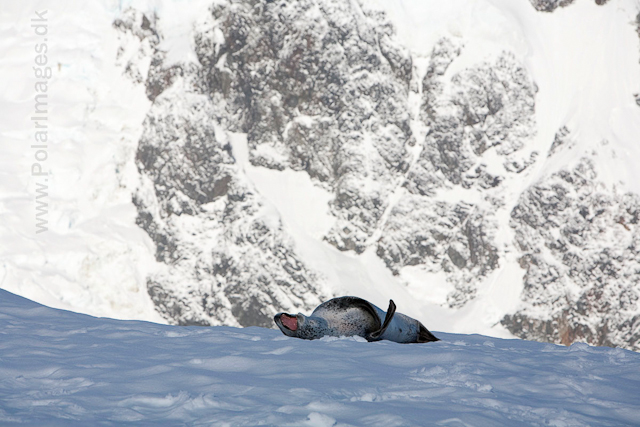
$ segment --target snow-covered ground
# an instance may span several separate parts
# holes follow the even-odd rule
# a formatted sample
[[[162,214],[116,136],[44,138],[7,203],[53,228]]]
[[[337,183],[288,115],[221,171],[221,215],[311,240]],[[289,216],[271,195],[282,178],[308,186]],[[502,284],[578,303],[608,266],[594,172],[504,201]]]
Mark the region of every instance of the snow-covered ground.
[[[570,347],[482,336],[435,333],[442,341],[428,344],[404,345],[388,342],[370,343],[351,338],[305,341],[283,336],[279,331],[259,328],[203,327],[182,327],[99,318],[45,307],[0,289],[0,424],[5,425],[168,425],[270,425],[321,426],[374,425],[394,426],[413,425],[471,426],[504,425],[550,425],[555,426],[636,425],[640,417],[640,354],[631,351],[575,344]]]

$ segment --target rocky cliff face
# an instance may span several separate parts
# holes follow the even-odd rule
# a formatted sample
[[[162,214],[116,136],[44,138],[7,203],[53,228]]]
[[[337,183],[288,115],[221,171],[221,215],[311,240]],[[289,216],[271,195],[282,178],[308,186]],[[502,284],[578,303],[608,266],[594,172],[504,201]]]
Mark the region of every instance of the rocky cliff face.
[[[134,200],[139,212],[138,223],[155,242],[157,260],[167,267],[147,281],[149,292],[164,318],[180,324],[270,325],[273,313],[282,310],[308,310],[330,295],[322,274],[308,267],[279,218],[246,178],[227,140],[228,131],[247,133],[250,161],[254,166],[302,171],[334,196],[330,206],[335,223],[323,239],[338,249],[358,254],[371,249],[398,278],[407,267],[443,275],[451,286],[445,305],[457,310],[476,298],[479,285],[505,262],[505,254],[517,252],[525,281],[521,307],[503,318],[502,325],[519,337],[566,343],[580,341],[637,348],[640,326],[638,313],[638,197],[601,182],[597,168],[589,157],[524,185],[535,166],[579,144],[566,126],[560,129],[542,157],[535,148],[537,86],[513,53],[508,50],[471,62],[463,40],[444,38],[436,43],[422,73],[409,52],[397,42],[393,27],[383,13],[369,10],[359,3],[328,0],[266,1],[217,1],[193,27],[192,39],[197,61],[169,62],[161,46],[163,35],[157,20],[130,9],[114,26],[123,36],[118,61],[126,75],[144,85],[151,104],[136,158],[142,179]],[[550,11],[571,1],[531,1],[537,10]],[[500,238],[508,227],[516,241]]]
[[[640,196],[610,188],[600,181],[592,161],[585,158],[575,167],[554,174],[527,190],[511,213],[511,225],[516,231],[516,242],[522,254],[520,264],[525,270],[523,300],[527,301],[527,307],[514,314],[505,316],[502,322],[515,334],[523,338],[562,343],[568,345],[578,339],[599,345],[637,347],[640,339],[640,316],[636,315],[640,286]]]
[[[144,32],[150,21],[136,11],[129,11],[117,28],[126,28],[125,36],[155,37],[142,43],[142,50],[150,50],[151,58],[147,81],[147,94],[153,103],[145,121],[136,159],[143,183],[134,198],[139,214],[137,222],[150,236],[156,245],[156,259],[166,265],[166,269],[148,279],[148,291],[161,314],[172,323],[205,325],[214,324],[271,326],[273,313],[282,309],[311,309],[327,296],[314,273],[308,270],[293,249],[292,244],[279,219],[245,180],[231,152],[225,129],[220,125],[225,114],[224,105],[212,102],[200,67],[190,64],[164,65],[162,52],[158,50],[155,38],[161,39],[156,30]],[[124,70],[135,70],[139,65],[136,53]]]
[[[384,212],[391,192],[408,168],[406,147],[415,143],[409,124],[407,97],[413,70],[410,55],[391,40],[393,29],[382,17],[350,3],[309,1],[292,3],[243,2],[214,5],[195,31],[194,42],[199,64],[165,64],[157,45],[162,37],[147,18],[131,10],[113,26],[143,42],[141,48],[125,66],[125,73],[140,81],[139,63],[151,57],[146,83],[148,98],[154,102],[136,158],[145,183],[134,199],[140,213],[139,222],[157,244],[158,260],[168,265],[166,274],[149,279],[149,291],[163,316],[180,324],[237,323],[244,325],[270,325],[273,312],[288,308],[309,309],[327,295],[287,243],[280,223],[274,226],[262,220],[260,199],[242,181],[221,129],[247,132],[252,164],[270,168],[304,170],[321,185],[336,193],[331,207],[337,223],[325,239],[340,249],[361,252]],[[210,251],[203,251],[198,242],[206,235]],[[190,223],[191,233],[184,234],[185,219]],[[238,252],[234,263],[229,253]],[[188,286],[184,277],[193,278]]]
[[[422,83],[422,99],[419,117],[429,129],[423,142],[421,152],[406,174],[403,195],[390,213],[377,246],[377,253],[395,274],[405,265],[422,265],[428,272],[444,271],[457,290],[447,297],[450,307],[461,307],[475,296],[478,277],[483,277],[499,265],[500,254],[492,238],[498,228],[495,218],[495,210],[504,207],[504,186],[510,179],[535,161],[536,153],[531,153],[529,158],[519,158],[519,151],[535,134],[534,124],[535,88],[524,70],[509,53],[504,53],[493,63],[482,63],[449,76],[446,72],[463,48],[444,38],[433,49],[428,67]],[[481,195],[479,202],[469,203],[463,195],[457,203],[438,200],[438,194],[457,190]],[[490,155],[502,158],[502,165],[490,164],[485,158]]]
[[[559,7],[565,7],[573,3],[576,0],[530,0],[531,3],[536,10],[544,12],[552,12]]]
[[[544,12],[552,12],[560,7],[565,7],[570,5],[576,1],[574,0],[530,0],[531,3],[536,10]],[[600,6],[604,5],[610,1],[608,0],[595,0],[595,3]]]
[[[407,99],[413,68],[409,53],[392,40],[393,28],[380,15],[363,9],[356,3],[332,1],[300,1],[296,2],[241,2],[215,6],[210,17],[202,23],[195,35],[196,49],[212,97],[221,96],[229,104],[230,127],[247,133],[252,164],[281,170],[287,168],[304,171],[336,195],[331,207],[337,221],[326,239],[340,249],[363,252],[366,241],[378,224],[388,203],[389,195],[408,167],[407,147],[415,143],[409,124]]]

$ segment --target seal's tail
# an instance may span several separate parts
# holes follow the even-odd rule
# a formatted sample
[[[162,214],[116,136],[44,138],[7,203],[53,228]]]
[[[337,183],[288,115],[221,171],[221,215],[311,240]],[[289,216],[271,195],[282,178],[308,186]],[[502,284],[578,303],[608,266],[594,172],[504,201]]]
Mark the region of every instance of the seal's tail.
[[[439,339],[432,334],[429,330],[420,323],[419,326],[419,330],[417,342],[419,343],[423,343],[435,341],[439,341]]]
[[[389,300],[389,305],[384,321],[379,330],[373,332],[366,338],[370,341],[378,340],[386,330],[390,323],[394,315],[396,310],[396,306],[393,300]]]

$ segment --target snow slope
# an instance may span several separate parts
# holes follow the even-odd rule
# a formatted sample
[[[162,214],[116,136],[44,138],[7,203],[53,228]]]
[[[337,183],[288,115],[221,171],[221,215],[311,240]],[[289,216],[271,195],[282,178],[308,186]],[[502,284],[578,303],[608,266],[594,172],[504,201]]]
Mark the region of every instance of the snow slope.
[[[131,187],[136,185],[137,173],[133,158],[141,130],[140,126],[149,104],[143,89],[127,80],[115,64],[117,41],[111,25],[119,6],[112,2],[66,2],[64,6],[45,1],[7,2],[0,12],[0,55],[3,59],[0,75],[0,136],[1,140],[0,203],[0,287],[57,307],[104,316],[162,321],[153,306],[146,289],[146,275],[154,269],[153,247],[147,235],[135,225],[136,210],[131,201]],[[47,205],[47,232],[36,233],[35,203],[37,179],[30,174],[35,154],[30,145],[34,143],[34,85],[37,80],[33,70],[36,44],[47,44],[47,64],[51,69],[51,77],[48,81],[48,159],[41,164],[48,175],[47,196],[42,199]],[[37,11],[47,18],[48,33],[45,37],[36,35],[30,25]]]
[[[259,328],[185,327],[97,318],[42,306],[0,289],[0,425],[84,426],[102,423],[122,425],[270,425],[323,426],[372,425],[398,426],[419,425],[466,426],[506,425],[609,426],[634,425],[640,417],[640,353],[578,344],[568,347],[516,340],[505,340],[476,335],[437,334],[443,341],[422,345],[404,345],[388,342],[368,343],[360,339],[346,338],[305,341],[283,336],[279,331]]]

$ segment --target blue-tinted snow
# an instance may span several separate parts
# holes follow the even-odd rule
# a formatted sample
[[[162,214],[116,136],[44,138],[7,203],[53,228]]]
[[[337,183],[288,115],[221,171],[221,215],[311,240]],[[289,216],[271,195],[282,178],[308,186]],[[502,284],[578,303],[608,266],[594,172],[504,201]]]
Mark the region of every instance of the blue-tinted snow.
[[[203,327],[183,327],[99,318],[47,308],[0,289],[0,425],[114,425],[276,425],[280,426],[411,425],[479,426],[494,425],[637,425],[640,419],[640,354],[629,351],[576,344],[568,348],[549,344],[435,332],[443,340],[437,343],[405,345],[389,342],[368,343],[361,339],[348,338],[307,341],[284,337],[279,331],[259,328]]]

